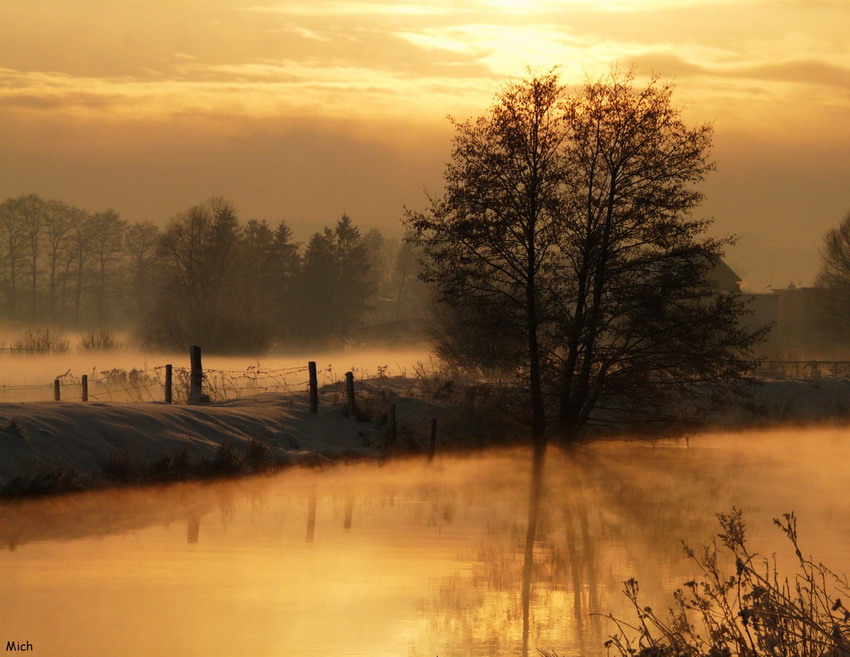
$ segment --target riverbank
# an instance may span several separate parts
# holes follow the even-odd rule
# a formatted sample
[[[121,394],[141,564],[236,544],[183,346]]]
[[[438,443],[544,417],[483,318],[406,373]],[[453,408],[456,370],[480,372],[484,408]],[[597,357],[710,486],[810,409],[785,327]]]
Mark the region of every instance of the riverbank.
[[[401,377],[384,377],[358,383],[358,413],[346,414],[341,391],[335,386],[325,386],[320,397],[319,412],[311,415],[306,394],[268,394],[250,398],[192,406],[155,403],[41,402],[0,404],[0,490],[7,495],[56,492],[103,484],[135,483],[252,473],[294,464],[366,458],[393,452],[428,450],[431,420],[437,419],[439,448],[483,446],[506,440],[505,419],[496,411],[502,405],[494,392],[483,387],[461,387],[450,381],[435,382]],[[771,380],[750,387],[749,394],[702,417],[694,430],[753,428],[789,424],[843,423],[850,415],[850,380]],[[390,410],[394,404],[397,421],[396,432],[391,431]]]

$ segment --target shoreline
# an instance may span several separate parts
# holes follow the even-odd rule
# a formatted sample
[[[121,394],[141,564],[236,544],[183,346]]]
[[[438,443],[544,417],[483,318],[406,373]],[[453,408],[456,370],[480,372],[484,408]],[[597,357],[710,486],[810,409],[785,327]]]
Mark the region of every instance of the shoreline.
[[[427,428],[433,417],[438,421],[440,450],[476,449],[524,442],[505,438],[517,428],[505,426],[494,414],[494,399],[480,400],[459,389],[446,395],[444,385],[425,390],[422,381],[401,377],[387,377],[361,382],[358,417],[346,416],[334,384],[321,389],[319,412],[311,415],[306,394],[265,394],[255,397],[192,406],[145,402],[25,402],[0,404],[0,499],[12,499],[121,486],[224,479],[281,471],[289,467],[428,454]],[[585,437],[590,441],[616,439],[656,440],[700,433],[762,430],[777,427],[835,425],[850,420],[850,379],[821,379],[817,380],[769,380],[750,385],[751,394],[704,416],[692,426],[677,426],[675,431],[642,435],[625,431]],[[398,419],[395,444],[390,441],[389,407],[395,406]]]

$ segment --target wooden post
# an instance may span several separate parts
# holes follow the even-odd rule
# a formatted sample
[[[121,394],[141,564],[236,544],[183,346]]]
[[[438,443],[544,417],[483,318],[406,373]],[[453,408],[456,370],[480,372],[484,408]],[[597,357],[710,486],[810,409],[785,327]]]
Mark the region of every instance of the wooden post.
[[[395,446],[397,442],[397,433],[396,410],[396,404],[392,403],[390,408],[389,421],[390,426],[389,429],[389,442],[391,446]]]
[[[353,497],[349,497],[346,501],[344,516],[343,529],[346,530],[350,530],[352,526],[352,522],[353,510],[354,502]]]
[[[173,368],[172,364],[165,364],[165,386],[164,395],[166,404],[172,404],[173,380]]]
[[[345,373],[347,402],[347,414],[351,415],[355,413],[354,381],[353,373],[350,371]]]
[[[199,539],[200,515],[194,514],[188,519],[187,538],[187,544],[198,544]]]
[[[318,409],[318,393],[317,372],[316,363],[312,361],[308,362],[309,378],[309,395],[310,413],[317,413]]]
[[[61,379],[57,378],[54,381],[54,397],[55,401],[60,401],[61,399],[60,388],[60,380]]]
[[[88,375],[83,374],[81,378],[81,399],[84,403],[88,401]]]
[[[316,516],[317,499],[315,494],[311,494],[309,498],[308,505],[307,525],[306,540],[308,543],[312,543],[314,539]]]
[[[437,422],[437,418],[431,418],[430,431],[429,454],[429,461],[433,460],[436,448],[436,438]]]
[[[200,404],[202,400],[202,388],[203,374],[201,356],[201,347],[193,345],[189,347],[191,372],[190,379],[190,391],[189,404]]]

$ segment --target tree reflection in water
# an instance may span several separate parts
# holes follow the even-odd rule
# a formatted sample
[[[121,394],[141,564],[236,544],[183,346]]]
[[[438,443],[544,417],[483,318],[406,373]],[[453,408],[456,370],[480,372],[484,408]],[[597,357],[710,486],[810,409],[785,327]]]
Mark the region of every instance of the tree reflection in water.
[[[601,456],[597,447],[577,447],[570,450],[532,450],[528,456],[527,507],[515,506],[513,514],[495,516],[485,536],[465,559],[468,567],[445,578],[422,606],[428,627],[422,634],[429,639],[414,648],[412,655],[438,654],[447,657],[478,655],[536,655],[538,647],[570,654],[602,655],[604,642],[610,629],[603,614],[627,609],[620,584],[634,574],[643,574],[649,592],[671,590],[664,584],[688,579],[679,539],[712,535],[715,509],[734,503],[735,481],[722,475],[729,472],[728,464],[710,467],[697,458],[689,459],[681,448],[652,450],[652,446],[636,447],[651,459],[635,458],[635,445]]]

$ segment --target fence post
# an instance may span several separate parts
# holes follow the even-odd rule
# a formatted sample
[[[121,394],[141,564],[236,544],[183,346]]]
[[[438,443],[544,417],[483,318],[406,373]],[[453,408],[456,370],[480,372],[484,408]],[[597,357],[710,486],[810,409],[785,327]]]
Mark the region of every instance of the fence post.
[[[436,448],[436,438],[437,422],[437,418],[431,418],[430,431],[429,454],[429,461],[433,460]]]
[[[395,446],[397,442],[397,433],[396,410],[396,404],[392,403],[390,408],[389,421],[390,425],[389,442],[391,446]]]
[[[355,413],[355,403],[353,377],[353,373],[349,371],[345,373],[347,402],[347,414],[351,415]]]
[[[200,514],[194,514],[189,517],[187,532],[187,544],[197,544],[199,540],[199,535],[200,521],[201,517]]]
[[[61,379],[57,378],[54,381],[54,400],[56,401],[60,401],[61,399],[60,388],[60,380]]]
[[[83,374],[81,378],[81,399],[84,403],[88,401],[88,375]]]
[[[190,379],[190,391],[189,404],[200,404],[202,400],[202,386],[203,374],[201,356],[201,347],[193,345],[189,347],[191,372]]]
[[[352,525],[352,521],[353,511],[354,502],[353,497],[348,497],[346,501],[344,516],[343,529],[346,530],[350,530]]]
[[[317,372],[316,363],[313,361],[308,362],[309,378],[309,395],[310,413],[317,413],[318,409],[318,395]]]
[[[173,369],[172,364],[165,364],[165,386],[164,395],[166,404],[172,404],[173,376]]]
[[[311,494],[309,498],[308,505],[306,541],[308,543],[312,543],[314,539],[315,526],[316,522],[316,516],[317,498],[315,494]]]

